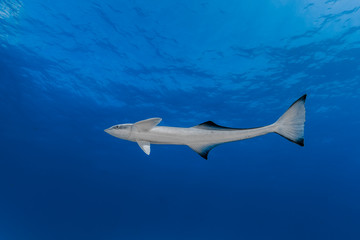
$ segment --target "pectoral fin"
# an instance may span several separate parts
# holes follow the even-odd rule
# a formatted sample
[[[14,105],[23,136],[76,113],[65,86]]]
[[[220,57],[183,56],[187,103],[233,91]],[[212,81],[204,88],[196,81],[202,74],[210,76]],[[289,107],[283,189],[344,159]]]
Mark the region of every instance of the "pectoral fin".
[[[220,144],[191,144],[193,145],[188,145],[190,148],[196,152],[202,157],[207,160],[208,154],[213,148],[219,145]]]
[[[148,131],[160,123],[162,119],[160,118],[152,118],[144,120],[134,123],[134,125],[138,130],[143,131]]]
[[[143,151],[148,155],[150,154],[150,142],[144,141],[137,141],[138,144]]]

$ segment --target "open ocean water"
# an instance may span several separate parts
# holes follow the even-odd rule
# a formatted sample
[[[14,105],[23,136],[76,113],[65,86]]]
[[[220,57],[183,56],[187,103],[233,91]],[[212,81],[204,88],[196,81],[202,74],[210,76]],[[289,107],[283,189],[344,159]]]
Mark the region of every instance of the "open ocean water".
[[[251,240],[360,239],[360,4],[359,0],[225,0],[105,0],[0,0],[0,240],[71,240],[75,239],[124,240],[146,239],[166,240],[179,239]],[[190,127],[209,120],[224,126],[244,128],[272,124],[297,98],[308,93],[306,105],[305,146],[300,147],[275,134],[221,145],[212,150],[207,162],[187,146],[152,145],[149,157],[135,143],[121,140],[106,134],[103,130],[115,124],[133,122],[153,117],[164,118],[160,125]]]

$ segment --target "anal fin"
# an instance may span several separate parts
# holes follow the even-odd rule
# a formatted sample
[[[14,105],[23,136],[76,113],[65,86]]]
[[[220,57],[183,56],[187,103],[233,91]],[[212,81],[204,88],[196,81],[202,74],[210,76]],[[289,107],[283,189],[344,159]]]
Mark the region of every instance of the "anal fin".
[[[219,145],[219,143],[214,143],[216,144],[210,143],[212,144],[194,144],[188,145],[190,148],[196,152],[202,157],[207,160],[208,156],[208,153],[215,147]]]

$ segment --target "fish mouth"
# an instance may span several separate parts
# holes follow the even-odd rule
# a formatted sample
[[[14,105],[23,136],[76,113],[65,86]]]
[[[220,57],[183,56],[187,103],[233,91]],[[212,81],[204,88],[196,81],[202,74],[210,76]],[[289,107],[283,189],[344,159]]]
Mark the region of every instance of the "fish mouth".
[[[108,129],[104,129],[104,133],[105,132],[109,134],[110,128],[106,128]]]

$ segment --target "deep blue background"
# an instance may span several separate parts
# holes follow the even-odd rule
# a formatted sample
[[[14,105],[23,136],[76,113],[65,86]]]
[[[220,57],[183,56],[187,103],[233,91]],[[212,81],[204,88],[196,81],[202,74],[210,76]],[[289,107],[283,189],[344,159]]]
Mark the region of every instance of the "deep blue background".
[[[359,148],[360,100],[360,4],[358,0],[291,1],[283,0],[150,1],[26,0],[0,0],[0,240],[27,239],[99,239],[103,240],[132,239],[360,239],[360,152]],[[189,127],[208,120],[230,127],[253,127],[273,123],[299,96],[308,93],[304,149],[274,134],[239,142],[224,144],[212,150],[207,162],[186,146],[152,145],[151,155],[147,157],[135,143],[120,140],[104,133],[103,129],[118,123],[133,122],[151,117],[163,117],[162,125]]]

